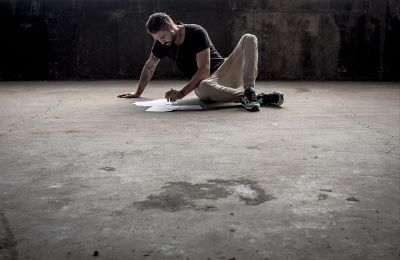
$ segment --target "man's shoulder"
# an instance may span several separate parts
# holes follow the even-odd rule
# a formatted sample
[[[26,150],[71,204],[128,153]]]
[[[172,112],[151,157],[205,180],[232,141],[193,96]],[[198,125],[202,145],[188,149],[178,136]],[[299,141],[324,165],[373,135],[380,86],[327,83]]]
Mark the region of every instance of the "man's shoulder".
[[[184,24],[186,30],[189,31],[206,31],[201,25],[195,24]]]

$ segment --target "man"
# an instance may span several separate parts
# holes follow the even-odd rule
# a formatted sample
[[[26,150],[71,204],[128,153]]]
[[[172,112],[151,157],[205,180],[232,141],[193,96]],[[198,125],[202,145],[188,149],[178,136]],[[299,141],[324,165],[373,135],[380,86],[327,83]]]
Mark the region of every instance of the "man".
[[[262,94],[256,95],[255,88],[255,82],[257,74],[257,64],[258,60],[257,39],[254,35],[246,34],[242,37],[230,56],[224,60],[215,48],[205,29],[198,25],[190,24],[175,23],[166,13],[153,13],[146,23],[147,31],[155,39],[150,56],[143,68],[136,92],[128,93],[119,95],[120,98],[136,98],[140,97],[151,78],[160,59],[167,56],[174,60],[173,70],[177,66],[190,81],[180,90],[172,89],[164,94],[167,100],[173,102],[183,98],[194,90],[197,96],[204,102],[239,102],[247,111],[259,111],[260,105],[281,105],[284,100],[282,92],[274,92],[270,94]],[[244,91],[239,89],[243,87]]]

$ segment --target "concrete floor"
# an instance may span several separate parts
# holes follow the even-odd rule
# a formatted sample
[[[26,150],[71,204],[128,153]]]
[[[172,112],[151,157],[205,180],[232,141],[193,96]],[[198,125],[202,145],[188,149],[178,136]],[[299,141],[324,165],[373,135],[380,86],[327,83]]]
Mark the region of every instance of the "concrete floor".
[[[0,259],[305,259],[400,259],[400,147],[400,83],[332,82],[259,82],[258,91],[283,90],[287,97],[282,108],[268,107],[257,113],[250,113],[238,107],[213,110],[160,113],[144,112],[145,108],[131,105],[134,100],[117,99],[116,95],[135,88],[136,81],[90,81],[86,82],[0,82]],[[178,81],[154,81],[147,89],[142,100],[162,98],[167,89],[185,84]]]

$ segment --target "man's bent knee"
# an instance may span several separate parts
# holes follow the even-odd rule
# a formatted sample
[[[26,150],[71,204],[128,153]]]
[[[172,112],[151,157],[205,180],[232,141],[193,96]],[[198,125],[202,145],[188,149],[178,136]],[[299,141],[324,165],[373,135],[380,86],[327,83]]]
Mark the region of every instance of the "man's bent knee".
[[[242,36],[242,40],[246,42],[258,43],[257,42],[257,37],[255,35],[251,34],[246,34]]]
[[[212,87],[210,81],[206,79],[206,80],[201,81],[199,85],[195,90],[195,94],[199,97],[200,100],[204,101],[208,101],[210,100],[209,97],[210,88]]]

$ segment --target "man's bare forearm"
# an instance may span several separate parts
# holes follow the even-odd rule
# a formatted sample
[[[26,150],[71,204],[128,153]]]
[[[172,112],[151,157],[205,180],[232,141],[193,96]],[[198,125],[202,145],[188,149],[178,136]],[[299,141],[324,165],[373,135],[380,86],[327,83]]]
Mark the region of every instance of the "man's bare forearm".
[[[150,81],[154,73],[156,67],[157,66],[148,62],[147,62],[143,68],[139,81],[139,84],[137,89],[136,92],[139,96],[142,94],[145,89],[147,85]]]
[[[205,79],[209,76],[210,72],[209,68],[200,68],[202,69],[198,69],[194,76],[191,79],[187,85],[181,90],[185,96],[198,87],[201,81]]]

